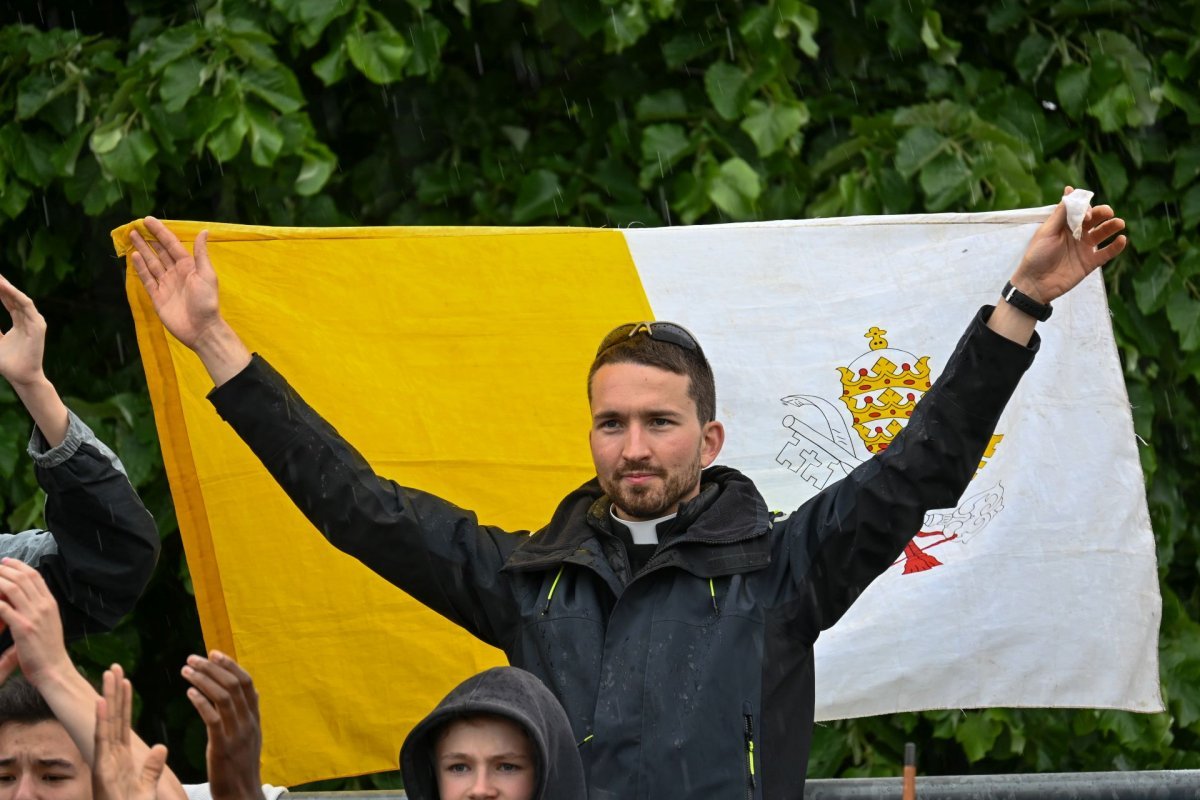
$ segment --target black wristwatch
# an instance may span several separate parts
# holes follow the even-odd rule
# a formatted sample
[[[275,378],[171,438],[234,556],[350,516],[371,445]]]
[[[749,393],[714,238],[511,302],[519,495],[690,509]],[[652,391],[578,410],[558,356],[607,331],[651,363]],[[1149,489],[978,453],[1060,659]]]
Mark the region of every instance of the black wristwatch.
[[[1046,321],[1051,316],[1053,309],[1051,305],[1039,303],[1032,298],[1016,289],[1010,281],[1005,284],[1001,297],[1015,308],[1042,322]]]

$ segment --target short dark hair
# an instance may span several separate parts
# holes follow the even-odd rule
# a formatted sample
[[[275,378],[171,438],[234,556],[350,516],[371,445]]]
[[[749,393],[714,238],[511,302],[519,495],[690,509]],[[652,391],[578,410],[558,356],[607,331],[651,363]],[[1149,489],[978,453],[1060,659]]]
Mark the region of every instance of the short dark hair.
[[[716,420],[716,404],[715,381],[711,367],[700,350],[690,350],[673,343],[655,339],[643,332],[639,332],[599,352],[592,362],[587,379],[588,397],[591,401],[593,377],[601,367],[609,364],[628,363],[654,367],[687,377],[689,381],[688,394],[695,404],[701,425]]]
[[[23,676],[18,674],[11,677],[0,687],[0,727],[7,723],[34,724],[47,721],[58,721],[53,711],[35,687]]]

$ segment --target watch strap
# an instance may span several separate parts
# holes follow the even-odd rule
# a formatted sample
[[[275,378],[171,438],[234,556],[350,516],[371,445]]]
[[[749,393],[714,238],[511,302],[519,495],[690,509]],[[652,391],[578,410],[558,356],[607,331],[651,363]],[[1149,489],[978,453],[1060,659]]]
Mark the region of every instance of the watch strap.
[[[1001,294],[1004,300],[1015,308],[1042,322],[1046,321],[1051,316],[1053,309],[1051,305],[1040,303],[1015,288],[1010,281],[1005,284]]]

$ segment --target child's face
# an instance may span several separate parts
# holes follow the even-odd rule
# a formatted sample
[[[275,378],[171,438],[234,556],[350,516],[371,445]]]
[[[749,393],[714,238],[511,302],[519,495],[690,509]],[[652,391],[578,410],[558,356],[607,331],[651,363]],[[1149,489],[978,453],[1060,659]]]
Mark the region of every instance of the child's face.
[[[441,800],[532,800],[536,784],[535,758],[530,740],[521,726],[510,720],[498,717],[478,717],[450,722],[440,737],[435,750],[437,780]]]

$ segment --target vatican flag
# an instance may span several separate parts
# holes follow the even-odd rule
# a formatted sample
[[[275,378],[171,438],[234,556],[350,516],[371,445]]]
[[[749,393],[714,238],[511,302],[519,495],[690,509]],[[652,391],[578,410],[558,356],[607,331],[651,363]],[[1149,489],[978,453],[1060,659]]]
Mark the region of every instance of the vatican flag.
[[[439,495],[510,531],[540,528],[561,497],[591,476],[585,375],[599,339],[620,322],[671,319],[696,332],[714,368],[727,441],[720,461],[752,476],[772,509],[791,510],[886,446],[943,367],[965,325],[983,304],[993,303],[1049,207],[996,213],[895,216],[653,229],[487,228],[282,228],[167,221],[187,247],[207,227],[225,315],[253,351],[261,353],[386,477]],[[817,646],[817,716],[826,719],[935,708],[1038,706],[1161,710],[1156,645],[1160,611],[1155,556],[1131,416],[1099,274],[1056,303],[1038,358],[1011,400],[976,476],[956,508],[932,511],[904,553]],[[252,673],[260,691],[264,729],[264,780],[286,784],[392,769],[405,734],[456,682],[503,659],[324,541],[204,399],[212,385],[197,358],[164,332],[131,268],[128,292],[207,645],[231,653]],[[118,254],[128,255],[130,223],[112,233]]]

